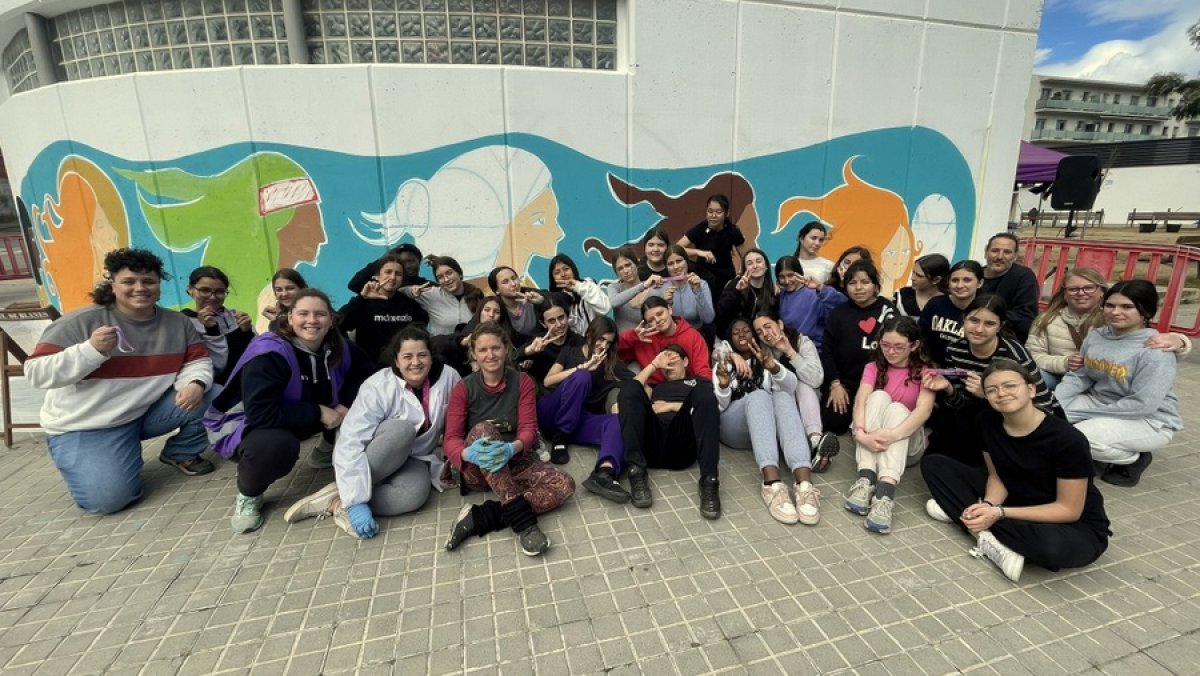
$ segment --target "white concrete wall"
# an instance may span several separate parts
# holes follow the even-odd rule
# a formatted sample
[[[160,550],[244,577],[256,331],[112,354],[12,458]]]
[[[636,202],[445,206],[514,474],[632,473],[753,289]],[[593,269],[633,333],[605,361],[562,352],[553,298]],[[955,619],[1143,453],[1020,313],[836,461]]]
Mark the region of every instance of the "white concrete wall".
[[[0,141],[14,187],[21,185],[35,159],[50,145],[63,140],[129,162],[167,168],[232,144],[285,144],[358,156],[387,158],[431,151],[493,135],[533,134],[625,172],[691,168],[739,172],[764,158],[882,129],[922,127],[944,135],[966,164],[974,192],[973,213],[955,213],[960,231],[953,250],[978,254],[983,239],[1005,227],[1042,0],[963,3],[951,0],[852,0],[753,2],[746,0],[689,0],[637,0],[622,4],[623,70],[608,72],[465,66],[275,66],[148,73],[60,84],[17,95],[0,106]],[[363,204],[362,212],[384,209],[404,176],[384,162],[360,179],[379,186],[377,204]],[[826,191],[839,185],[844,158],[831,152],[816,168]],[[918,174],[942,171],[913,147],[887,153],[907,152],[905,184]],[[336,195],[322,191],[328,255],[339,241],[333,226],[349,216],[328,209]],[[565,211],[571,205],[571,176],[553,166],[559,202]],[[23,197],[32,205],[54,192],[43,176]],[[778,200],[758,205],[764,234],[774,226]],[[126,200],[134,243],[139,243],[137,205]],[[759,198],[776,196],[767,177],[753,180]],[[697,181],[680,177],[681,185],[657,185],[673,195]],[[647,227],[632,210],[627,227],[635,234]],[[856,160],[855,171],[870,175],[873,159]],[[785,252],[781,236],[772,241],[772,256]],[[543,277],[544,260],[529,272]],[[0,8],[11,12],[19,5],[0,1]]]

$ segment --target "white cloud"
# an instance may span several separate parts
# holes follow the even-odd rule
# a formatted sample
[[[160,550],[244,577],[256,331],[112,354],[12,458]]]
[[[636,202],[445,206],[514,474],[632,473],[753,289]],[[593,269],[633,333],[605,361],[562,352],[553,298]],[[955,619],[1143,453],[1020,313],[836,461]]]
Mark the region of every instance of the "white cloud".
[[[1034,62],[1035,66],[1044,63],[1052,54],[1053,50],[1049,48],[1038,48],[1035,52]]]
[[[1096,44],[1078,59],[1071,61],[1038,63],[1037,74],[1122,82],[1143,82],[1158,72],[1181,72],[1191,77],[1200,72],[1200,54],[1187,39],[1186,29],[1200,17],[1179,10],[1159,33],[1142,40],[1114,40]],[[1113,12],[1122,9],[1132,12],[1134,3],[1115,0],[1100,0],[1094,4],[1112,6],[1107,9]],[[1165,4],[1166,0],[1146,0],[1146,4]]]

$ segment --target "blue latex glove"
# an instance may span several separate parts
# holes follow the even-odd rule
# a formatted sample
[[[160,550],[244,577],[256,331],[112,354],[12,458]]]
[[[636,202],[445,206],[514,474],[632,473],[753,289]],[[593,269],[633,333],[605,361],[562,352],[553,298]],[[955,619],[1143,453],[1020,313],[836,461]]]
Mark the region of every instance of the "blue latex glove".
[[[490,440],[484,438],[480,438],[475,441],[464,450],[464,456],[466,460],[486,470],[490,471],[487,466],[488,460],[485,459],[489,452],[489,446]]]
[[[347,516],[352,526],[360,538],[366,539],[374,537],[378,532],[378,526],[368,505],[364,504],[357,504],[347,508]]]
[[[501,440],[488,441],[493,460],[496,465],[496,469],[488,471],[496,472],[506,466],[515,454],[515,450],[512,442],[505,442]]]

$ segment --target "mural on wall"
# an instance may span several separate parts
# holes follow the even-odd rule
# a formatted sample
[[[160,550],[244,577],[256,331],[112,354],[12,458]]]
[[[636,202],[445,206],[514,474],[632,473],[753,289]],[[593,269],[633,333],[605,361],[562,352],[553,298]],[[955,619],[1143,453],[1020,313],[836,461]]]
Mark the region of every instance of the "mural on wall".
[[[644,202],[650,205],[661,218],[639,233],[635,233],[630,241],[612,246],[607,245],[597,238],[586,238],[583,247],[585,252],[598,251],[604,260],[611,263],[617,250],[626,245],[632,246],[642,255],[641,237],[652,228],[662,228],[669,234],[672,244],[684,236],[690,228],[703,220],[709,197],[715,194],[724,194],[730,201],[729,218],[739,227],[749,247],[756,246],[759,233],[759,220],[754,204],[753,187],[740,175],[728,171],[712,177],[701,186],[695,186],[675,195],[669,195],[661,190],[640,188],[629,184],[610,173],[608,181],[614,196],[621,204],[630,206]]]
[[[178,168],[144,170],[114,169],[117,174],[136,184],[137,202],[150,232],[161,246],[176,254],[201,249],[200,264],[220,267],[231,280],[226,304],[232,307],[253,307],[265,284],[279,267],[294,267],[302,262],[315,264],[320,246],[326,242],[316,186],[301,166],[287,156],[276,152],[260,152],[252,154],[214,175],[197,175]]]
[[[390,249],[402,241],[412,241],[424,252],[452,252],[467,278],[485,278],[496,266],[505,265],[524,271],[534,257],[551,258],[557,253],[557,245],[564,233],[558,220],[559,208],[548,167],[532,153],[518,148],[494,145],[463,153],[437,169],[429,180],[414,178],[401,183],[386,211],[374,214],[364,212],[360,215],[369,226],[361,228],[350,222],[354,234],[366,244]]]
[[[44,301],[53,298],[64,308],[73,308],[90,303],[90,292],[103,273],[103,257],[108,250],[130,245],[130,235],[123,203],[112,181],[97,165],[82,157],[67,154],[57,165],[50,188],[38,196],[29,214],[29,221],[39,241],[40,260],[33,266],[41,269],[40,292]],[[18,204],[23,207],[25,200],[19,200]]]
[[[269,278],[279,266],[294,267],[341,303],[348,299],[345,282],[360,266],[401,242],[414,242],[427,254],[457,256],[468,278],[484,277],[496,265],[507,264],[538,284],[547,283],[549,258],[559,251],[573,256],[585,277],[611,279],[610,253],[655,226],[667,227],[674,240],[703,218],[707,196],[721,191],[732,199],[731,217],[771,258],[794,252],[799,224],[818,217],[830,225],[834,236],[823,253],[831,258],[850,245],[863,244],[874,250],[892,284],[905,281],[917,252],[963,257],[974,227],[975,189],[969,166],[953,143],[932,129],[913,127],[878,130],[836,138],[819,144],[717,165],[674,168],[629,168],[601,162],[560,143],[527,133],[490,136],[401,156],[359,156],[312,148],[261,143],[234,144],[166,161],[132,161],[65,140],[48,146],[31,162],[20,186],[24,203],[48,205],[33,211],[42,222],[37,234],[49,278],[54,257],[78,271],[84,259],[90,267],[108,249],[127,242],[160,252],[176,280],[164,287],[164,305],[187,304],[186,277],[195,266],[208,263],[222,268],[232,279],[229,306],[253,312],[270,300]],[[45,293],[63,310],[80,306],[87,299],[48,280]],[[759,213],[778,215],[778,221],[760,230]]]
[[[908,210],[902,198],[894,192],[872,185],[855,175],[853,165],[857,155],[845,160],[842,170],[843,183],[819,197],[790,197],[780,205],[778,223],[773,234],[780,234],[791,222],[800,226],[814,219],[828,225],[829,234],[823,250],[824,257],[833,260],[844,250],[854,246],[863,246],[872,252],[880,275],[881,293],[889,297],[899,288],[907,285],[913,261],[920,254],[921,244],[914,241]],[[793,218],[806,213],[809,218]]]

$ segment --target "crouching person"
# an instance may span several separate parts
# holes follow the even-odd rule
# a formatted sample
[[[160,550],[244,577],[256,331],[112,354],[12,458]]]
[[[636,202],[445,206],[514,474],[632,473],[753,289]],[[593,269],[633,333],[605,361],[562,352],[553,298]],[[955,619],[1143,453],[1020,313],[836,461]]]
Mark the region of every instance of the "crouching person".
[[[185,315],[158,306],[161,281],[166,278],[160,258],[142,249],[117,249],[104,256],[105,278],[92,292],[93,305],[75,311],[52,323],[44,332],[23,369],[30,385],[47,391],[40,415],[51,455],[75,503],[86,512],[105,514],[120,511],[143,496],[141,441],[179,429],[165,444],[158,459],[192,477],[213,472],[213,464],[200,456],[209,444],[201,421],[214,371],[203,340]]]
[[[432,487],[442,491],[441,475],[446,463],[434,452],[445,427],[446,408],[453,388],[461,382],[460,375],[433,357],[430,335],[422,328],[410,326],[398,331],[383,352],[390,367],[379,371],[364,382],[341,425],[333,455],[336,481],[295,503],[283,516],[289,524],[314,516],[322,518],[332,515],[337,526],[358,539],[372,538],[379,531],[374,516],[395,516],[419,510],[428,499]]]
[[[464,505],[452,525],[446,548],[453,551],[471,535],[482,536],[507,526],[517,535],[522,551],[529,556],[541,555],[551,544],[538,525],[538,516],[562,505],[575,491],[575,482],[569,474],[541,461],[534,449],[537,435],[536,387],[532,379],[509,365],[513,349],[507,333],[497,324],[489,321],[479,324],[470,335],[468,349],[479,369],[453,388],[446,418],[446,427],[443,447],[448,461],[458,468],[466,488],[478,491],[492,491],[499,500],[488,500],[478,505]]]

